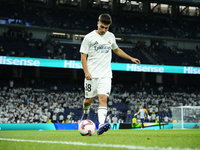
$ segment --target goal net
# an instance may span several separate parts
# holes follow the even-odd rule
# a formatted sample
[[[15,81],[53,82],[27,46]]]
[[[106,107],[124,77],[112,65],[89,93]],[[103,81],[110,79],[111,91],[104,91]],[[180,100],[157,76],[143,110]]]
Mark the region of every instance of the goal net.
[[[172,111],[173,129],[184,129],[199,128],[200,130],[200,106],[181,106],[179,107],[172,107],[171,109]]]

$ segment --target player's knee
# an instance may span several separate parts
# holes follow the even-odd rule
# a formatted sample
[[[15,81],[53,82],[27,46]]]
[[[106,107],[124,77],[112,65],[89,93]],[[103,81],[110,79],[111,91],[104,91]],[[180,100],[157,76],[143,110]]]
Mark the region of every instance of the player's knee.
[[[88,106],[92,104],[86,101],[84,102],[84,106]]]
[[[105,105],[107,104],[107,100],[100,100],[100,102],[99,100],[100,104]]]
[[[107,105],[107,96],[105,95],[99,95],[99,100],[100,106],[106,107]]]
[[[92,99],[90,98],[86,98],[84,102],[85,107],[86,106],[90,106],[92,102]]]

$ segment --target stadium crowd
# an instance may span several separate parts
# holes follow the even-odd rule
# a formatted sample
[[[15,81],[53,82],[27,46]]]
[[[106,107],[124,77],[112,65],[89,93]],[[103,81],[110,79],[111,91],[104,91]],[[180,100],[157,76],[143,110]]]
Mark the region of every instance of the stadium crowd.
[[[20,88],[4,86],[0,90],[0,123],[40,123],[53,122],[62,122],[67,120],[68,123],[75,122],[79,122],[81,117],[82,111],[82,104],[84,97],[84,92],[58,92],[52,91],[48,92],[35,90],[29,87],[25,88]],[[172,114],[171,107],[182,106],[200,106],[200,94],[193,93],[184,93],[178,94],[175,92],[171,94],[149,94],[145,91],[141,92],[137,92],[134,94],[125,91],[119,94],[116,93],[116,87],[114,87],[113,92],[110,96],[108,102],[108,115],[111,114],[111,117],[117,117],[122,123],[121,115],[125,115],[127,119],[123,122],[131,122],[134,113],[138,111],[140,105],[144,105],[148,111],[150,116],[146,121],[154,122],[159,120],[158,111],[159,102],[160,102],[161,116],[161,122],[172,122]],[[92,117],[96,117],[92,113],[97,116],[98,100],[96,96],[91,106],[91,113]],[[195,112],[192,112],[191,116],[195,115],[198,116],[200,115],[199,111]],[[139,117],[137,115],[138,122],[140,122]],[[11,83],[12,86],[12,80]]]
[[[1,115],[0,123],[43,123],[47,122],[50,118],[52,122],[61,122],[64,120],[68,119],[68,123],[71,122],[77,122],[79,119],[75,120],[75,115],[73,111],[68,114],[64,113],[68,110],[82,110],[82,104],[84,97],[84,93],[62,92],[40,92],[35,91],[31,88],[13,88],[3,87],[0,91],[0,117]],[[94,110],[94,113],[97,114],[98,100],[95,98],[91,106],[91,109]],[[112,114],[117,114],[118,112],[114,106],[112,109],[112,104],[110,101],[108,104],[110,109],[108,111],[114,113]],[[115,98],[112,102],[116,103],[121,101]]]
[[[164,122],[172,122],[172,112],[171,107],[186,106],[200,106],[200,94],[197,95],[193,93],[189,94],[187,93],[183,93],[179,94],[173,93],[166,95],[154,95],[146,94],[145,90],[144,92],[137,92],[136,95],[132,94],[127,96],[126,98],[126,102],[130,107],[134,114],[135,113],[139,110],[139,106],[141,105],[148,106],[146,107],[150,116],[148,119],[151,121],[149,122],[155,122],[155,120],[159,121],[158,110],[159,108],[157,107],[160,107],[161,117],[161,121]],[[193,115],[200,115],[200,110],[195,111],[197,112],[190,112],[195,114]],[[137,117],[139,120],[139,115]]]

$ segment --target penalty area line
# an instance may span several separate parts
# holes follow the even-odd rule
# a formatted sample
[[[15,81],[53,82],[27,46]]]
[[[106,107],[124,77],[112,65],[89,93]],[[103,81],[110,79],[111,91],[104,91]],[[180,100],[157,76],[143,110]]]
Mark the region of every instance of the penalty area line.
[[[200,149],[182,148],[184,149],[176,148],[168,147],[168,148],[154,147],[137,146],[131,145],[127,145],[111,144],[94,144],[90,143],[76,142],[59,141],[49,141],[35,140],[31,140],[17,139],[1,138],[0,139],[2,141],[9,141],[20,142],[24,142],[41,143],[58,144],[72,145],[79,146],[86,146],[103,147],[119,148],[134,149],[138,149],[142,150],[146,149],[151,150],[200,150]]]

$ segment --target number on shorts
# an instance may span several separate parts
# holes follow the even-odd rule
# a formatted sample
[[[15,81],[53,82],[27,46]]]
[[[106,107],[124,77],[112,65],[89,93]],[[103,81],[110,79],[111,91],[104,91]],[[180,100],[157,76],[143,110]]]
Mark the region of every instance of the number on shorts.
[[[87,84],[86,82],[85,90],[89,92],[91,91],[91,84]]]

